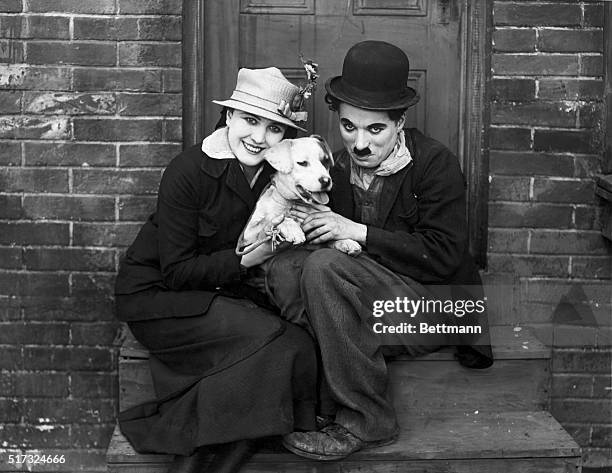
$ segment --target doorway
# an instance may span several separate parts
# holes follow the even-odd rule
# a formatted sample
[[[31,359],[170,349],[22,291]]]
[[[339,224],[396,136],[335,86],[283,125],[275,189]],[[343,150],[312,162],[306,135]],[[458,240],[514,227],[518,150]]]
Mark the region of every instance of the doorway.
[[[459,156],[468,185],[468,219],[470,231],[470,249],[482,268],[486,257],[486,216],[488,181],[487,153],[482,134],[482,123],[486,112],[484,88],[487,59],[487,23],[491,11],[485,0],[183,0],[183,138],[185,147],[198,142],[212,131],[219,117],[219,108],[210,100],[227,98],[233,90],[238,69],[277,66],[287,78],[298,85],[306,79],[299,55],[319,63],[320,79],[318,89],[308,103],[309,119],[307,129],[326,138],[334,150],[341,146],[335,118],[324,101],[324,83],[328,78],[340,74],[345,53],[355,43],[368,39],[388,41],[402,48],[410,59],[409,85],[419,92],[421,101],[409,109],[408,124],[443,143]]]

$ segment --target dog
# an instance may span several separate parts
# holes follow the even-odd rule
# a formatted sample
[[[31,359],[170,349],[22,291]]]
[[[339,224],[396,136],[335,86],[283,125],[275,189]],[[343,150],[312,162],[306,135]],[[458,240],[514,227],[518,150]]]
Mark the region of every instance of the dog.
[[[311,205],[314,203],[326,205],[329,201],[327,193],[333,186],[329,171],[333,164],[333,156],[327,143],[318,134],[309,137],[294,139],[285,139],[264,152],[264,158],[277,172],[272,176],[270,184],[262,193],[257,202],[254,210],[239,239],[236,251],[237,255],[244,255],[267,241],[272,240],[273,248],[280,242],[287,242],[297,246],[305,243],[306,238],[299,223],[290,216],[289,212],[295,201]],[[327,245],[355,257],[361,253],[361,245],[354,240],[343,239],[331,242]]]

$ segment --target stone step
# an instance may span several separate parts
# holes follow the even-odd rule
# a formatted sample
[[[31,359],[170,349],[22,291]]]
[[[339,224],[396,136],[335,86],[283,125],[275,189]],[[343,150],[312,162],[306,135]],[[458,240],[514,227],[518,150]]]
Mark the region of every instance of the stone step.
[[[546,409],[549,396],[549,351],[543,346],[526,330],[517,331],[512,327],[493,327],[492,332],[496,362],[490,369],[474,370],[464,368],[453,360],[451,351],[439,352],[416,359],[401,356],[389,363],[390,379],[397,412],[401,423],[408,422],[415,411],[424,414],[442,411],[468,413],[478,410],[485,412]],[[147,358],[148,352],[130,336],[124,343],[119,364],[120,411],[155,399]]]
[[[495,412],[466,415],[452,415],[442,412],[413,419],[412,423],[404,427],[397,442],[392,445],[361,451],[342,461],[320,462],[306,460],[285,451],[276,439],[269,441],[240,471],[246,473],[280,472],[295,473],[362,473],[366,472],[385,473],[489,473],[493,472],[516,473],[557,473],[580,472],[580,448],[551,415],[546,412],[526,411]],[[107,453],[108,473],[166,473],[172,455],[138,454],[116,427]]]

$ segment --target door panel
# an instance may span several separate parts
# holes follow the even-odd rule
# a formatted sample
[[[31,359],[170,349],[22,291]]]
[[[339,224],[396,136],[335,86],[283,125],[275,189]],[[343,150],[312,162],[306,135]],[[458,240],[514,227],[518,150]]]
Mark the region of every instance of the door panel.
[[[241,0],[240,13],[271,14],[284,14],[307,15],[314,14],[315,10],[314,11],[315,0]]]
[[[421,101],[409,110],[408,123],[439,140],[457,152],[458,142],[460,79],[460,43],[459,18],[450,19],[446,13],[447,0],[232,0],[228,2],[219,0],[206,2],[211,10],[206,20],[222,36],[205,43],[205,57],[210,59],[215,81],[207,81],[205,87],[206,110],[205,115],[206,132],[212,130],[219,111],[208,103],[211,99],[228,97],[233,88],[238,67],[279,67],[292,82],[299,84],[306,79],[299,58],[300,54],[318,63],[320,72],[319,86],[308,106],[310,114],[307,130],[323,135],[335,150],[341,147],[335,114],[329,111],[324,99],[324,84],[327,79],[341,73],[343,59],[348,49],[355,43],[368,39],[388,41],[402,48],[410,59],[411,73],[408,83],[420,93]],[[222,78],[220,83],[215,83],[218,77]]]
[[[427,0],[355,0],[353,7],[353,15],[376,15],[381,16],[385,15],[398,16],[426,16],[427,12],[426,8]]]

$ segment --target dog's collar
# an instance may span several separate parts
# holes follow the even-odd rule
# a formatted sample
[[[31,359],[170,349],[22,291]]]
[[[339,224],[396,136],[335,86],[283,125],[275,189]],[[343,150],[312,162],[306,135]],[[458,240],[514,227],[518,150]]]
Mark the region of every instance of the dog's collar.
[[[208,157],[215,159],[237,159],[231,150],[227,134],[227,126],[216,130],[204,139],[202,143],[201,149]]]

